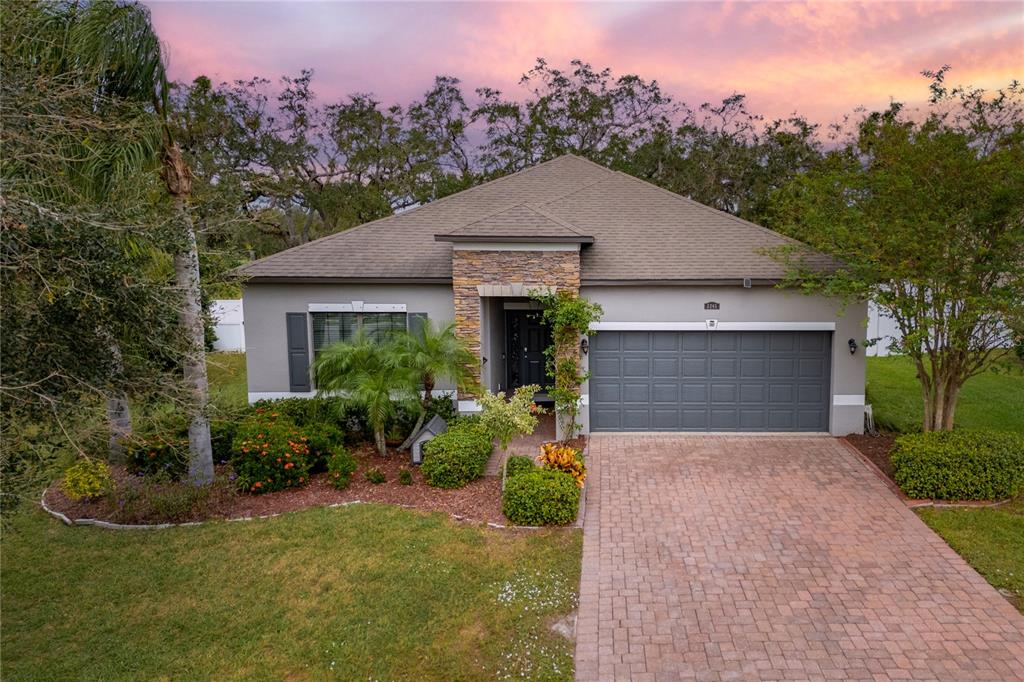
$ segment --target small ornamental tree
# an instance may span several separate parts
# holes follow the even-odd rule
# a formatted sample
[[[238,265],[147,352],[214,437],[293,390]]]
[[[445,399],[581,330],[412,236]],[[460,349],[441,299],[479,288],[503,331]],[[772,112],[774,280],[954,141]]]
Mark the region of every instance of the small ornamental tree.
[[[832,272],[806,267],[803,246],[790,246],[773,253],[790,267],[785,285],[847,301],[869,299],[896,321],[902,337],[893,350],[907,354],[915,364],[924,402],[923,431],[952,430],[959,391],[967,379],[985,370],[1008,343],[1009,331],[1021,318],[1024,299],[1024,90],[1017,81],[992,96],[974,89],[945,89],[944,70],[924,73],[932,78],[930,107],[924,116],[906,113],[900,104],[865,116],[846,145],[829,153],[820,167],[796,179],[775,196],[771,226],[834,258],[837,264]]]
[[[542,411],[533,403],[533,397],[541,388],[537,385],[525,385],[517,388],[508,400],[503,390],[496,393],[485,393],[479,400],[482,410],[480,420],[489,433],[498,440],[503,450],[507,450],[508,446],[516,436],[532,434],[538,423],[538,416]]]
[[[547,374],[555,382],[547,390],[554,401],[556,413],[561,421],[566,438],[573,438],[580,428],[577,420],[581,405],[581,386],[589,377],[589,372],[582,372],[580,366],[580,337],[590,333],[591,324],[600,320],[603,311],[600,305],[592,302],[567,289],[561,289],[556,292],[532,292],[530,297],[544,305],[543,320],[552,330],[552,345],[545,350]]]

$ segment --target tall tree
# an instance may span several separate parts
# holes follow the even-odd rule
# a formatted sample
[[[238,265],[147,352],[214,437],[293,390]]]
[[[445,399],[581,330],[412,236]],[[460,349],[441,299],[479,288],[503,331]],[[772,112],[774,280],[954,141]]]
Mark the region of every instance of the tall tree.
[[[801,267],[799,249],[788,249],[777,256],[791,265],[790,284],[845,299],[870,299],[895,320],[903,337],[896,347],[914,360],[924,402],[923,430],[952,430],[959,391],[967,379],[985,370],[1008,337],[1008,329],[1021,319],[1024,302],[1024,89],[1016,82],[992,95],[976,89],[944,87],[945,69],[925,74],[932,78],[930,106],[923,112],[907,112],[901,104],[864,116],[848,144],[828,154],[821,167],[797,178],[776,196],[772,225],[837,259],[837,271],[824,274]]]
[[[185,381],[191,391],[188,404],[190,456],[189,479],[198,484],[210,484],[213,479],[213,465],[207,409],[208,393],[197,240],[189,206],[192,184],[192,174],[174,138],[169,119],[169,85],[160,44],[151,24],[148,9],[134,3],[120,4],[107,0],[99,0],[74,9],[74,20],[69,27],[66,43],[70,52],[60,56],[94,74],[98,91],[105,96],[148,105],[161,124],[161,147],[162,177],[172,208],[172,220],[180,239],[180,247],[173,258],[176,278],[182,302],[179,311],[179,321],[187,342],[183,361]]]

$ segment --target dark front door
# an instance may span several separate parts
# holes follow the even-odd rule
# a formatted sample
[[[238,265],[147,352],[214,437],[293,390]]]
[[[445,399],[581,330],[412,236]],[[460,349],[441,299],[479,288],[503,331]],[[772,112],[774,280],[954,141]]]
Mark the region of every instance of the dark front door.
[[[506,314],[506,330],[507,346],[506,350],[507,382],[509,392],[522,385],[537,384],[543,388],[548,383],[545,369],[546,359],[543,351],[551,344],[551,335],[548,327],[542,323],[540,311],[508,310]]]

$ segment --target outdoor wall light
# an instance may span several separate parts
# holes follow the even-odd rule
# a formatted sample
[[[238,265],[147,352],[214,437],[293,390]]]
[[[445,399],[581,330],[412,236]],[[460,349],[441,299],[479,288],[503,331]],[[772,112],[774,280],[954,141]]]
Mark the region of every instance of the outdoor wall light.
[[[851,355],[855,354],[857,350],[858,346],[857,342],[852,338],[848,339],[848,344]]]
[[[580,349],[583,355],[587,355],[589,351],[589,340],[585,335],[580,342]]]

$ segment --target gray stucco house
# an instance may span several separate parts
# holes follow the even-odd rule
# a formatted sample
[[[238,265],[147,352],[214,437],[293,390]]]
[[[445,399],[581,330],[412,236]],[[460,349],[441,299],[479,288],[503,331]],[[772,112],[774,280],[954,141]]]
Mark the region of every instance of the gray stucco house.
[[[506,390],[530,383],[545,384],[543,352],[550,338],[527,294],[531,289],[569,287],[604,307],[582,360],[592,374],[584,389],[583,425],[587,431],[810,431],[842,435],[863,429],[865,366],[863,345],[866,305],[841,306],[835,301],[775,288],[784,269],[763,251],[790,241],[766,229],[570,154],[434,202],[281,252],[243,267],[249,400],[314,395],[308,366],[319,349],[351,335],[359,326],[372,330],[401,329],[427,319],[456,323],[457,331],[480,357],[480,379],[489,391]],[[468,413],[478,408],[471,396],[459,396],[459,409]],[[814,266],[831,267],[823,255]]]

